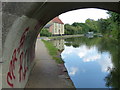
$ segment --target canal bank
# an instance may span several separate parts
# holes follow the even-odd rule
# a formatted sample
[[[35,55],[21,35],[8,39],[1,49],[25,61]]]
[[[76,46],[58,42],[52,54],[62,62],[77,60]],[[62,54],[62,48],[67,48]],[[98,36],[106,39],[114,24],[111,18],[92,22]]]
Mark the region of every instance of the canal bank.
[[[52,60],[52,57],[49,55],[47,50],[43,42],[39,39],[37,39],[36,46],[36,59],[35,57],[36,62],[31,72],[28,82],[26,86],[26,88],[74,88],[74,86],[67,73],[63,64],[58,64],[54,61],[56,60]]]
[[[76,37],[80,37],[85,35],[83,34],[79,34],[81,35],[69,35],[57,36],[48,37],[50,40],[59,39],[71,38]]]
[[[45,37],[39,37],[41,36],[37,37],[44,40],[50,40],[61,39],[70,38],[77,37],[81,37],[85,35],[83,34],[79,34],[81,35],[69,35],[57,36]]]

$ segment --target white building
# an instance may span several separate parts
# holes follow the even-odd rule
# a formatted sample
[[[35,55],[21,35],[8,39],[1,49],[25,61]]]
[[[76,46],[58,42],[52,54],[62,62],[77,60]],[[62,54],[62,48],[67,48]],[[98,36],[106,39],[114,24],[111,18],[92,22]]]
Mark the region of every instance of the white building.
[[[46,27],[44,28],[48,28],[49,32],[50,32],[54,35],[63,35],[64,33],[64,23],[57,17],[53,19],[52,20],[44,26]]]

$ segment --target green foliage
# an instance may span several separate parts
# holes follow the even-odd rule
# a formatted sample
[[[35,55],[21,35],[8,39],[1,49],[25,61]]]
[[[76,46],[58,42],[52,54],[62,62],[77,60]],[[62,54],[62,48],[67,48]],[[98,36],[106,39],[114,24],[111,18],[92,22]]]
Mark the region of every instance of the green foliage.
[[[115,22],[120,24],[120,14],[114,12],[108,11],[110,12],[107,12],[110,16],[111,21]]]
[[[92,31],[96,33],[100,32],[98,30],[98,25],[97,27],[98,23],[99,22],[92,20],[94,19],[88,19],[84,22],[89,26],[90,30],[89,29],[90,33]]]
[[[48,30],[49,29],[43,28],[40,33],[40,36],[44,36],[48,37],[52,36],[52,32],[51,34]]]
[[[65,34],[68,35],[72,35],[77,34],[77,28],[74,27],[68,24],[66,24],[65,27]]]
[[[77,27],[75,28],[81,27],[81,33],[86,33],[91,29],[88,27],[89,26],[84,23],[73,23],[72,26]]]
[[[73,23],[72,25],[66,24],[65,27],[65,34],[67,35],[71,35],[82,34],[88,32],[90,28],[85,24],[83,23]]]
[[[99,33],[100,31],[103,35],[104,34],[109,32],[108,26],[109,28],[110,23],[108,19],[99,19],[98,22],[98,27]]]
[[[112,37],[116,39],[118,39],[118,35],[119,31],[118,33],[120,26],[120,14],[118,14],[114,12],[109,11],[108,13],[110,17],[107,19],[99,19],[98,22],[98,28],[100,32],[106,36],[108,36]]]
[[[110,34],[113,35],[114,38],[118,39],[118,33],[120,33],[119,31],[120,29],[120,14],[113,12],[109,11],[108,13],[110,16],[110,18],[109,18],[111,25],[110,23],[111,30],[110,28],[111,32]]]
[[[108,13],[110,16],[110,17],[106,19],[102,19],[102,18],[96,21],[92,19],[88,19],[84,22],[86,23],[76,23],[76,22],[71,25],[67,24],[65,26],[65,34],[68,35],[83,34],[88,33],[86,32],[91,32],[91,31],[95,33],[100,33],[107,37],[112,37],[110,38],[118,39],[118,35],[120,27],[120,14],[113,12],[109,11]]]

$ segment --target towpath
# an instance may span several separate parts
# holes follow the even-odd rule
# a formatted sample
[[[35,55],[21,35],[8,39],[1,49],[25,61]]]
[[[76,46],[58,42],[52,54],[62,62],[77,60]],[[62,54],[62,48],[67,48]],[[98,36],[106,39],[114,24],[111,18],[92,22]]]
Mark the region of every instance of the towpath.
[[[29,77],[28,83],[26,84],[26,88],[73,88],[74,86],[72,84],[71,80],[69,80],[66,78],[65,78],[66,76],[63,71],[63,75],[61,74],[60,76],[61,70],[61,69],[59,65],[54,61],[56,60],[52,60],[52,59],[47,50],[43,42],[39,39],[37,39],[36,46],[36,51],[35,64],[33,68]]]

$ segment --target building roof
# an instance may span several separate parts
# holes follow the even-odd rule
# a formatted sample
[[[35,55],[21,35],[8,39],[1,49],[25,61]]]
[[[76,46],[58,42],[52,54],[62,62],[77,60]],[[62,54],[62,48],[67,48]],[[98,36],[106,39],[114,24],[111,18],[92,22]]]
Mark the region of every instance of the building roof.
[[[47,24],[43,27],[48,28],[53,24]]]
[[[52,22],[54,23],[65,24],[58,18],[60,17],[54,17],[56,18],[52,19]]]
[[[52,24],[53,26],[53,23],[65,24],[58,18],[60,17],[56,17],[53,19],[44,26],[45,28],[49,28]]]

